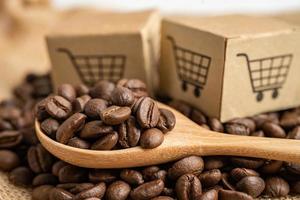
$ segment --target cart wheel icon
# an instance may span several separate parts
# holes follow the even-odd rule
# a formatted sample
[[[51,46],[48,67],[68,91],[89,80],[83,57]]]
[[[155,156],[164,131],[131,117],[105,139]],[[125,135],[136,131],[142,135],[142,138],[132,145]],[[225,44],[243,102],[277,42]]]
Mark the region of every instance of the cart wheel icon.
[[[273,89],[272,98],[275,99],[278,97],[279,93],[277,89],[275,89],[274,91]]]
[[[188,87],[187,89],[187,84],[184,80],[182,83],[182,89],[185,91],[187,91]]]
[[[262,92],[258,92],[256,98],[259,103],[263,98],[263,93]]]
[[[194,91],[194,95],[197,97],[199,97],[201,95],[201,91],[199,87],[195,87]]]

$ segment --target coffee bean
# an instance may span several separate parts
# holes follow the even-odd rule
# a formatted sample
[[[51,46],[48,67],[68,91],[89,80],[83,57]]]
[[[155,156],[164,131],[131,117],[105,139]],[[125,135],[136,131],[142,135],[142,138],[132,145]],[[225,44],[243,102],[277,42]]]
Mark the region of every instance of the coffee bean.
[[[162,132],[159,129],[155,128],[152,128],[145,130],[142,134],[140,139],[140,143],[141,147],[147,149],[151,149],[157,147],[162,144],[162,143],[164,140],[164,136]]]
[[[137,146],[141,135],[140,130],[136,121],[134,117],[131,116],[130,118],[121,124],[120,123],[119,130],[119,143],[123,148],[127,148]]]
[[[0,169],[4,171],[10,171],[15,168],[20,164],[20,160],[17,154],[12,151],[8,150],[0,150]]]
[[[77,85],[74,87],[76,92],[76,96],[81,96],[89,94],[89,90],[88,86],[87,86],[83,84],[78,84],[80,85]]]
[[[290,128],[294,127],[298,125],[300,125],[300,117],[297,112],[293,112],[287,111],[285,112],[284,112],[280,118],[280,123],[279,121],[280,126],[282,126],[284,128]]]
[[[84,181],[87,180],[87,170],[83,168],[80,168],[75,166],[69,165],[67,165],[63,167],[59,170],[58,178],[59,176],[59,181],[62,183],[79,183]]]
[[[204,166],[205,170],[218,169],[219,169],[225,166],[226,164],[226,159],[225,161],[224,157],[211,156],[212,157],[204,157],[205,163],[204,161]]]
[[[45,119],[40,125],[42,131],[50,137],[54,137],[56,133],[57,129],[58,131],[59,125],[60,125],[58,121],[52,118],[47,118],[49,119]]]
[[[130,196],[133,200],[145,200],[153,198],[160,195],[162,192],[164,188],[164,182],[160,179],[156,179],[158,180],[151,181],[143,184],[139,186],[131,191]]]
[[[74,184],[73,187],[69,188],[68,190],[73,194],[77,194],[86,190],[90,189],[94,187],[94,184],[90,183],[77,183],[79,184]]]
[[[20,132],[21,131],[6,130],[8,131],[4,131],[0,132],[0,149],[7,148],[11,148],[16,146],[21,143],[23,136]]]
[[[90,147],[90,143],[77,137],[75,137],[71,138],[68,142],[67,145],[78,148],[85,149],[89,149]]]
[[[263,159],[255,158],[238,157],[232,157],[231,160],[231,162],[235,165],[239,167],[242,167],[252,169],[256,169],[260,167],[264,164],[264,160]]]
[[[108,104],[106,100],[100,99],[94,98],[96,99],[91,99],[86,103],[84,108],[84,112],[89,118],[94,119],[98,119],[100,118],[100,114],[102,110],[106,109]]]
[[[56,138],[58,142],[65,144],[69,141],[80,128],[84,125],[86,117],[84,114],[80,113],[75,113],[61,124],[58,129],[57,131]]]
[[[232,182],[231,178],[228,173],[224,172],[223,174],[222,172],[222,176],[221,181],[224,188],[227,189],[235,191],[236,189]]]
[[[205,115],[199,110],[197,109],[193,109],[190,116],[191,120],[195,122],[200,125],[207,124],[207,120]]]
[[[113,91],[111,95],[111,100],[114,105],[121,106],[130,106],[134,103],[134,99],[135,99],[134,95],[131,90],[130,90],[127,88],[121,86],[117,86]]]
[[[40,101],[36,104],[34,109],[35,113],[35,117],[40,121],[42,121],[47,118],[49,117],[49,115],[46,109],[46,106],[48,102],[51,97],[48,97]]]
[[[142,128],[152,128],[156,126],[159,120],[160,114],[157,104],[151,98],[147,97],[145,97],[140,103],[140,104],[137,110],[137,119],[139,123]]]
[[[73,102],[73,108],[74,112],[83,112],[87,103],[91,98],[89,95],[82,95],[84,96],[77,97]]]
[[[264,181],[262,178],[255,176],[246,176],[239,181],[236,186],[237,190],[244,192],[255,198],[256,197],[257,197],[264,191],[265,185]]]
[[[294,174],[300,175],[300,164],[294,163],[287,163],[286,165],[286,169],[290,172]]]
[[[27,186],[31,185],[32,180],[33,176],[33,174],[31,170],[26,167],[25,167],[21,166],[23,167],[18,167],[13,170],[10,172],[8,177],[11,182],[15,185],[20,186]]]
[[[106,199],[109,200],[126,200],[130,193],[131,188],[130,187],[126,182],[122,181],[115,181],[117,182],[113,182],[107,189],[106,194]]]
[[[220,189],[219,192],[219,199],[222,200],[253,200],[253,198],[249,195],[245,193],[241,192]]]
[[[90,95],[94,98],[100,98],[105,100],[110,101],[110,98],[112,93],[115,88],[115,85],[111,82],[104,80],[100,80],[102,81],[97,82],[94,87],[90,89]]]
[[[298,181],[294,183],[291,185],[291,190],[293,193],[300,194],[300,181]]]
[[[164,133],[165,133],[172,130],[174,128],[176,121],[175,115],[170,111],[166,109],[159,109],[160,113],[159,122],[158,120],[157,128],[159,129]]]
[[[131,169],[123,169],[120,174],[121,179],[132,185],[139,185],[144,183],[143,177],[142,175],[139,171]]]
[[[208,125],[210,126],[211,130],[218,132],[224,132],[224,128],[221,122],[216,118],[209,118],[208,121]]]
[[[199,200],[218,200],[218,191],[214,189],[211,189],[207,191],[202,194]]]
[[[59,85],[57,90],[58,90],[57,94],[60,96],[64,97],[66,99],[71,102],[76,98],[76,92],[74,88],[71,84],[62,84],[60,85]]]
[[[96,150],[110,150],[114,148],[118,141],[118,136],[117,132],[114,131],[104,136],[99,139],[94,143],[92,144],[91,149]]]
[[[265,137],[265,135],[263,131],[261,130],[257,130],[259,131],[252,132],[250,135],[252,136],[261,137]]]
[[[64,119],[71,115],[72,109],[72,105],[69,101],[64,98],[60,96],[53,96],[49,98],[48,99],[46,105],[46,110],[50,116],[51,115],[53,118],[58,119]]]
[[[221,180],[222,176],[221,171],[218,169],[214,169],[212,170],[206,171],[200,174],[199,175],[198,177],[201,182],[202,186],[207,188],[210,187],[217,185],[220,180]]]
[[[160,167],[155,166],[152,166],[144,168],[142,172],[145,180],[147,181],[151,181],[156,179],[160,179],[164,181],[165,182],[167,178],[167,171],[159,168]]]
[[[56,185],[58,181],[57,177],[52,174],[46,173],[42,173],[44,174],[39,174],[33,178],[32,185],[36,187],[36,186],[47,185]]]
[[[181,101],[175,100],[173,100],[173,101],[169,103],[169,105],[177,110],[183,114],[188,117],[190,117],[190,116],[192,112],[192,107],[185,103]]]
[[[83,128],[79,134],[80,137],[83,138],[97,138],[101,136],[103,136],[109,133],[113,132],[113,127],[109,125],[103,124],[105,123],[99,120],[94,120],[96,121],[92,121],[85,124]]]
[[[40,144],[36,145],[38,146],[31,146],[27,152],[28,164],[33,172],[38,173],[44,172],[48,172],[51,170],[53,162],[53,156]]]
[[[169,167],[168,173],[169,177],[174,180],[183,175],[188,173],[195,174],[197,174],[196,175],[201,173],[204,167],[204,163],[202,158],[197,156],[188,156],[190,157],[186,157],[174,163],[170,169]]]
[[[235,180],[237,182],[244,178],[244,177],[251,176],[259,176],[259,173],[251,169],[243,168],[235,168],[231,170],[230,175],[234,181]]]
[[[0,119],[0,131],[9,130],[13,130],[13,127],[11,123],[5,120]]]
[[[44,185],[37,187],[33,189],[32,194],[32,200],[49,200],[50,193],[51,191],[54,187],[50,185]]]
[[[168,188],[166,187],[162,190],[164,191],[160,194],[163,195],[173,197],[175,196],[175,192],[173,188]]]
[[[120,124],[125,121],[129,118],[131,113],[131,109],[128,107],[121,107],[115,106],[111,106],[103,110],[100,114],[100,116],[104,123],[108,124],[109,125],[116,125]]]
[[[125,79],[121,79],[117,84],[118,86],[122,86],[127,88],[131,90],[136,98],[138,98],[148,96],[146,84],[140,80],[138,79],[128,79],[130,80]]]
[[[194,199],[192,200],[200,199],[202,192],[202,187],[200,181],[195,175],[191,174],[187,174],[183,175],[177,180],[175,188],[176,188],[176,193],[179,200],[187,200]]]
[[[286,134],[284,130],[278,125],[274,123],[270,122],[267,122],[263,124],[262,129],[267,137],[284,138],[286,137]]]
[[[63,161],[60,160],[60,161],[55,162],[52,167],[52,173],[53,175],[58,176],[59,174],[59,170],[65,166],[68,165],[68,164]]]
[[[281,170],[283,163],[282,161],[272,160],[267,160],[261,168],[260,166],[260,172],[268,174],[272,174],[277,173]]]
[[[256,129],[256,125],[254,120],[250,118],[238,118],[231,120],[230,123],[235,123],[240,125],[244,125],[245,127],[249,128],[250,132],[254,132]]]
[[[117,178],[117,172],[113,170],[96,169],[95,170],[91,170],[89,173],[89,180],[94,183],[102,182],[109,183],[110,183],[116,180]]]
[[[49,200],[73,200],[74,195],[67,191],[59,188],[53,188],[50,192],[49,196]]]
[[[14,106],[4,106],[6,107],[1,106],[0,109],[0,118],[4,120],[11,121],[16,119],[20,117],[21,115],[21,111],[18,107]]]
[[[272,197],[280,197],[285,196],[289,193],[290,189],[289,184],[283,179],[279,177],[273,176],[275,177],[270,177],[265,180],[265,189],[264,193],[269,196]]]
[[[171,197],[167,196],[160,196],[156,197],[151,199],[152,200],[175,200]]]
[[[229,122],[225,124],[225,131],[230,134],[239,135],[246,135],[246,136],[250,135],[250,128],[246,126],[243,124],[235,122]]]
[[[78,200],[94,197],[100,198],[101,199],[104,195],[106,190],[106,186],[104,182],[100,183],[91,188],[81,192],[76,195],[75,194],[74,200]]]
[[[296,126],[293,130],[288,133],[287,138],[290,139],[295,139],[300,140],[300,126]]]

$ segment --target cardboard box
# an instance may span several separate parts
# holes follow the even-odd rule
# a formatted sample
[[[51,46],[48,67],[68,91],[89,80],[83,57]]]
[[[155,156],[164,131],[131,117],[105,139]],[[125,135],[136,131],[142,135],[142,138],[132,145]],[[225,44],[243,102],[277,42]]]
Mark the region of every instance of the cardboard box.
[[[88,85],[92,85],[99,80],[103,79],[107,80],[116,81],[121,78],[138,78],[146,82],[149,86],[150,92],[154,90],[158,83],[158,72],[157,65],[159,61],[160,29],[160,15],[155,11],[143,11],[145,12],[125,13],[91,13],[88,15],[78,15],[67,19],[58,24],[54,32],[48,35],[47,41],[50,58],[53,67],[52,74],[55,87],[62,83],[68,82],[73,84],[84,83]]]
[[[161,88],[164,93],[176,99],[184,100],[197,107],[210,116],[219,118],[223,122],[233,118],[249,116],[263,112],[283,109],[300,105],[300,48],[299,44],[300,38],[299,31],[293,26],[282,21],[269,18],[244,16],[220,16],[216,17],[171,17],[162,21],[162,39]]]

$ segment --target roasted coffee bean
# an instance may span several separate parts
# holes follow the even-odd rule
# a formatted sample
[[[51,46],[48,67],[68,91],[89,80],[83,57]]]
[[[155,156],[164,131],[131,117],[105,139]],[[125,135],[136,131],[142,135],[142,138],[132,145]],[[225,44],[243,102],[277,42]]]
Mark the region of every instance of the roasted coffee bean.
[[[103,122],[109,125],[116,125],[120,124],[125,121],[129,118],[131,113],[131,109],[128,107],[121,107],[115,106],[111,106],[103,110],[100,114],[100,116]]]
[[[13,170],[10,172],[8,177],[11,182],[15,185],[20,186],[27,186],[31,185],[31,183],[33,178],[33,174],[31,170],[26,167],[25,167],[21,166],[23,167],[18,167]]]
[[[225,124],[225,131],[230,134],[239,135],[246,135],[246,136],[250,135],[250,128],[246,126],[243,124],[235,122],[230,122]]]
[[[173,101],[169,103],[169,105],[177,110],[183,114],[188,117],[191,115],[192,110],[191,106],[190,106],[187,104],[181,101],[175,100],[173,100]]]
[[[117,172],[113,170],[97,169],[93,170],[90,170],[89,173],[89,181],[94,182],[92,183],[97,183],[101,182],[110,183],[116,180],[117,178]]]
[[[293,193],[300,194],[300,181],[296,181],[298,182],[292,183],[291,188],[291,190]]]
[[[75,113],[61,124],[58,129],[56,135],[56,140],[61,143],[66,144],[74,135],[84,124],[86,119],[86,117],[84,114],[80,113]]]
[[[80,168],[75,166],[69,165],[67,165],[63,167],[59,170],[58,178],[59,176],[59,181],[62,183],[77,183],[84,182],[86,179],[87,181],[87,170],[83,168]]]
[[[81,184],[82,183],[59,183],[61,184],[57,184],[56,187],[59,188],[63,189],[68,191],[71,190],[77,186]]]
[[[41,97],[45,97],[49,95],[52,90],[52,86],[50,82],[50,76],[48,75],[38,76],[35,80],[34,79],[31,83],[33,87],[33,97],[39,98]]]
[[[49,119],[44,120],[40,125],[42,131],[46,134],[51,137],[54,137],[56,133],[57,129],[58,131],[59,125],[60,125],[58,121],[52,118],[47,118]]]
[[[219,169],[225,166],[226,164],[226,159],[225,161],[224,157],[211,156],[212,157],[204,157],[205,163],[204,161],[204,166],[205,170],[218,169]]]
[[[158,107],[155,101],[148,97],[145,97],[140,103],[136,113],[137,115],[137,119],[139,123],[142,128],[152,128],[156,126],[159,120],[160,114]]]
[[[287,138],[290,139],[295,139],[300,140],[300,126],[295,127],[292,131],[291,131],[288,133]]]
[[[10,171],[15,168],[20,164],[20,160],[17,154],[12,151],[8,150],[0,150],[0,170],[6,171]]]
[[[70,116],[70,115],[72,111],[72,105],[69,101],[64,98],[60,96],[53,96],[49,98],[48,99],[46,105],[46,110],[50,116],[51,115],[53,118],[58,119],[64,119]]]
[[[237,183],[236,188],[239,192],[240,191],[244,192],[255,198],[256,197],[257,197],[264,191],[265,185],[264,181],[262,178],[255,176],[248,176],[243,178]]]
[[[192,174],[187,174],[183,175],[177,180],[175,188],[176,188],[176,193],[179,200],[193,200],[200,199],[202,192],[202,188],[200,180],[194,175]]]
[[[167,196],[160,196],[156,197],[151,199],[152,200],[174,200],[174,198]]]
[[[20,131],[23,136],[23,140],[22,142],[27,145],[36,145],[40,142],[39,141],[36,135],[34,127],[29,127],[27,128],[22,128],[21,131]]]
[[[243,125],[248,128],[249,128],[250,132],[254,132],[256,129],[256,125],[254,120],[250,118],[238,118],[231,120],[230,123],[236,123],[242,125]]]
[[[214,169],[212,170],[206,171],[198,175],[198,177],[201,182],[202,186],[207,188],[210,187],[217,185],[220,180],[221,180],[222,176],[221,171],[218,169]]]
[[[300,116],[297,114],[299,113],[287,111],[285,112],[281,115],[279,124],[284,128],[290,128],[300,125]]]
[[[263,159],[255,158],[238,157],[232,157],[231,160],[231,162],[235,165],[239,167],[242,167],[252,169],[256,169],[260,167],[264,164],[264,160]]]
[[[0,132],[0,149],[7,148],[11,148],[16,146],[22,142],[23,136],[20,132],[21,131],[6,130],[8,131],[4,131]]]
[[[189,173],[198,175],[199,174],[203,171],[204,165],[203,159],[201,157],[195,156],[188,156],[190,157],[186,157],[174,163],[170,169],[169,167],[168,173],[169,177],[174,180],[183,175]]]
[[[131,90],[136,98],[138,98],[148,96],[146,84],[140,80],[138,79],[120,79],[117,84],[118,86],[122,86],[127,88]]]
[[[164,182],[160,179],[158,179],[153,181],[145,183],[139,186],[131,191],[130,196],[133,200],[145,200],[153,198],[160,195],[162,192],[164,188]]]
[[[130,193],[131,188],[130,187],[126,182],[122,181],[115,181],[117,182],[113,182],[107,189],[106,194],[106,199],[109,200],[126,200]]]
[[[252,136],[261,137],[265,137],[265,135],[263,131],[261,130],[257,130],[259,131],[252,132],[250,135]]]
[[[218,200],[218,191],[214,189],[211,189],[207,191],[202,194],[199,200]]]
[[[106,109],[108,104],[106,100],[100,99],[94,98],[96,99],[91,99],[86,103],[84,108],[84,112],[89,118],[94,119],[100,119],[100,114],[102,110]]]
[[[100,198],[101,199],[104,195],[106,190],[106,186],[104,182],[100,183],[91,188],[81,192],[75,195],[75,196],[73,200],[78,200],[94,197]]]
[[[139,171],[131,169],[123,169],[120,173],[120,175],[121,179],[132,185],[139,185],[144,183],[143,176]]]
[[[164,191],[160,194],[162,195],[174,197],[175,196],[175,192],[173,188],[168,188],[166,187],[162,190]]]
[[[207,120],[205,115],[199,110],[197,109],[193,109],[190,116],[191,120],[195,122],[200,125],[207,124]]]
[[[21,117],[21,111],[18,107],[14,106],[0,106],[0,117],[1,119],[11,121],[16,119],[20,117]]]
[[[134,96],[133,92],[129,89],[121,86],[117,86],[113,91],[111,95],[111,100],[114,105],[121,106],[131,106],[134,102],[135,97]]]
[[[120,123],[119,130],[119,143],[123,148],[127,148],[137,146],[140,138],[141,132],[136,121],[134,117],[131,116],[130,118],[121,124]]]
[[[81,96],[77,98],[73,101],[73,108],[74,112],[83,112],[87,103],[91,98],[89,95],[85,95]]]
[[[262,129],[267,137],[284,138],[286,137],[286,134],[284,130],[278,125],[274,123],[270,122],[267,122],[263,124]]]
[[[300,164],[294,163],[287,163],[286,165],[286,169],[290,172],[294,174],[300,175]]]
[[[175,115],[170,111],[166,109],[159,109],[160,113],[159,122],[158,120],[157,128],[159,129],[164,133],[165,133],[172,130],[174,128],[176,121]]]
[[[74,185],[72,185],[74,186],[68,189],[72,194],[77,194],[86,190],[90,189],[94,187],[94,184],[90,183],[79,183]]]
[[[282,161],[272,160],[267,160],[262,167],[259,168],[260,172],[267,174],[272,174],[277,173],[281,170],[283,163]]]
[[[253,199],[250,195],[246,194],[247,193],[240,192],[229,190],[220,189],[219,192],[219,199],[222,200],[253,200]]]
[[[46,173],[42,174],[39,174],[33,178],[32,185],[36,187],[36,186],[47,185],[56,185],[58,181],[57,177],[52,174]]]
[[[44,185],[37,187],[33,189],[32,194],[32,200],[49,200],[50,193],[51,191],[54,187],[50,185]]]
[[[94,120],[96,121],[92,121],[85,124],[83,128],[79,134],[80,137],[83,138],[97,138],[101,136],[107,135],[109,133],[113,132],[113,127],[109,125],[104,124],[104,122],[99,120]]]
[[[149,166],[151,167],[146,167],[142,172],[145,180],[147,181],[151,181],[156,179],[160,179],[164,181],[165,182],[167,178],[167,171],[159,168],[160,167],[154,166]]]
[[[49,200],[73,200],[74,195],[67,191],[60,188],[53,188],[50,192],[49,196]]]
[[[232,182],[231,178],[228,173],[224,172],[223,174],[222,172],[222,176],[221,180],[222,184],[225,189],[233,190],[237,190],[236,189],[233,183]]]
[[[87,86],[83,84],[78,84],[80,85],[77,85],[74,87],[76,92],[76,96],[81,96],[89,94],[89,90],[88,86]]]
[[[235,168],[231,170],[230,175],[234,181],[235,180],[237,182],[244,178],[244,177],[251,176],[259,176],[259,173],[251,169],[243,168]]]
[[[141,147],[147,149],[151,149],[157,147],[162,144],[163,140],[164,142],[164,137],[163,132],[156,128],[151,128],[146,130],[141,134],[140,143]]]
[[[109,82],[105,80],[100,80],[102,81],[97,82],[94,87],[90,89],[90,93],[91,97],[96,98],[100,98],[105,100],[110,101],[111,97],[111,95],[114,89],[115,89],[115,85],[111,82]]]
[[[44,172],[48,172],[51,170],[54,159],[52,155],[40,144],[36,145],[38,146],[31,146],[27,152],[28,164],[33,172],[38,173]]]
[[[68,142],[67,145],[78,148],[85,149],[89,149],[90,147],[90,143],[77,137],[75,137],[71,138]]]
[[[58,86],[57,93],[58,95],[63,97],[69,101],[72,102],[76,97],[76,92],[74,87],[70,84],[62,84]]]
[[[34,109],[35,111],[35,116],[39,121],[43,121],[45,119],[49,117],[49,115],[46,109],[46,105],[51,97],[48,97],[40,101],[36,104]]]
[[[289,193],[290,189],[289,185],[284,179],[274,176],[276,177],[270,177],[265,180],[265,189],[264,193],[269,196],[272,197],[280,197],[285,196]]]
[[[7,121],[0,119],[0,131],[9,130],[13,130],[13,127],[11,123]]]
[[[216,118],[209,118],[208,120],[208,124],[211,129],[212,130],[218,132],[224,132],[224,128],[221,122]]]
[[[96,150],[110,150],[114,148],[118,141],[118,136],[117,132],[114,131],[104,136],[99,139],[94,143],[92,144],[91,149]]]
[[[59,170],[65,166],[69,165],[63,161],[59,160],[60,161],[55,162],[52,167],[52,174],[56,176],[60,175],[59,174]]]

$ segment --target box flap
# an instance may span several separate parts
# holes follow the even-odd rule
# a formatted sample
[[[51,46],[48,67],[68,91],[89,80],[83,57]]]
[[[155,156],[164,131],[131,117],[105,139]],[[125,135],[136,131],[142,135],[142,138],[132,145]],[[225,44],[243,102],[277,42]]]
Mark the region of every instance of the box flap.
[[[153,10],[147,10],[147,11],[124,13],[110,12],[101,12],[79,13],[69,18],[63,20],[59,23],[57,25],[54,29],[50,34],[51,36],[56,35],[82,35],[91,34],[89,35],[98,34],[111,34],[134,33],[139,32],[146,25],[148,20],[152,15],[157,12]]]
[[[268,17],[249,16],[241,15],[229,15],[225,16],[215,16],[211,17],[191,16],[170,16],[165,19],[177,23],[181,23],[203,31],[222,36],[226,38],[231,38],[254,37],[258,37],[271,34],[279,34],[293,32],[297,27],[293,25],[280,20],[275,19]]]

